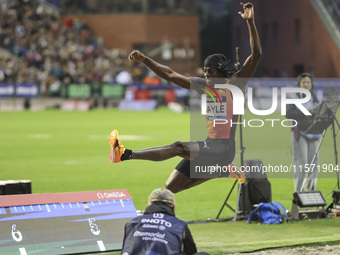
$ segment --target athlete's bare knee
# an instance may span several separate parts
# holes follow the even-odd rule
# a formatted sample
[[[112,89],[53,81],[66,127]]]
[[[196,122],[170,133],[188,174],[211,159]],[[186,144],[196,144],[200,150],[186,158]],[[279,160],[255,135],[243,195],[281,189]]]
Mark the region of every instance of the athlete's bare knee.
[[[187,155],[189,154],[190,156],[190,148],[188,148],[188,146],[184,143],[180,141],[177,141],[171,144],[171,145],[175,151],[176,151],[177,155],[182,156]]]
[[[174,169],[171,173],[167,180],[165,184],[165,187],[174,193],[177,193],[183,190],[186,185],[191,181],[190,178],[185,175],[177,170],[178,169]]]
[[[181,191],[179,182],[178,177],[178,173],[175,169],[171,174],[167,180],[165,184],[165,187],[171,191],[171,192],[176,193],[180,191]]]
[[[165,184],[166,189],[170,190],[172,193],[177,193],[182,190],[172,182],[171,181],[167,181]]]
[[[179,152],[182,152],[184,150],[184,146],[182,142],[181,141],[177,141],[173,143],[170,145],[174,148],[173,149]]]

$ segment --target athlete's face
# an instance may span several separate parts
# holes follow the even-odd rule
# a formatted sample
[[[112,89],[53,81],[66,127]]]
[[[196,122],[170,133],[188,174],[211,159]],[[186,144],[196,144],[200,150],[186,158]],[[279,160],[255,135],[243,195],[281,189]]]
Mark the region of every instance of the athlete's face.
[[[204,67],[203,72],[204,72],[204,76],[206,79],[215,78],[222,78],[224,77],[223,72],[222,72],[217,69],[210,67]]]

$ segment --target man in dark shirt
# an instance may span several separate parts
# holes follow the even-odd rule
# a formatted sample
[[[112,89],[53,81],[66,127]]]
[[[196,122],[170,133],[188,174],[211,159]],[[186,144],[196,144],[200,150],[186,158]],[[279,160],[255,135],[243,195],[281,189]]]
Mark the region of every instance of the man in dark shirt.
[[[175,198],[173,193],[167,189],[155,189],[150,195],[148,199],[148,206],[143,215],[136,217],[125,225],[125,231],[123,244],[122,255],[146,254],[151,255],[179,255],[208,254],[206,253],[198,253],[190,231],[185,221],[183,221],[175,217],[174,208],[175,210]]]

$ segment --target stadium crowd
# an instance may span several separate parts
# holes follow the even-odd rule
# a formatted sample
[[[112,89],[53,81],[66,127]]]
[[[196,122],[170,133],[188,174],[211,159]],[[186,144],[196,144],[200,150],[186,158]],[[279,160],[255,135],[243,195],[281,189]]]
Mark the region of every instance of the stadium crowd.
[[[127,53],[117,50],[110,50],[106,49],[101,39],[95,37],[92,31],[84,24],[72,16],[68,16],[63,19],[57,15],[45,12],[43,6],[34,6],[28,1],[21,0],[2,2],[0,14],[0,46],[2,49],[0,52],[0,82],[4,82],[37,83],[42,91],[48,92],[51,86],[57,88],[62,84],[98,82],[113,83],[118,74],[122,72],[126,75],[127,71],[132,74],[131,81],[140,82],[144,79],[146,72],[143,66],[127,61]]]
[[[56,6],[68,12],[80,14],[83,13],[94,13],[98,14],[113,13],[142,13],[140,12],[148,13],[167,14],[171,13],[182,14],[191,14],[195,12],[195,0],[151,0],[114,0],[116,1],[108,0],[66,0],[62,1],[54,0],[46,0],[51,4]]]
[[[154,81],[155,77],[149,77],[146,68],[138,62],[128,62],[126,52],[119,50],[108,50],[104,45],[101,39],[95,37],[90,28],[71,15],[67,15],[62,18],[58,13],[54,14],[45,11],[38,1],[30,0],[2,0],[0,11],[0,82],[11,83],[37,83],[40,89],[40,94],[50,95],[54,90],[58,96],[58,89],[63,85],[74,83],[78,84],[89,83],[112,83],[116,82],[124,84],[135,83],[160,84],[160,80]],[[98,1],[78,0],[66,1],[45,0],[50,4],[62,3],[66,10],[76,10],[80,12],[97,13],[106,12],[110,10],[123,11],[130,11],[127,9],[121,10],[112,8],[113,1],[101,0],[101,4],[93,5]],[[145,2],[157,9],[157,13],[161,13],[164,8],[177,11],[184,10],[189,13],[187,6],[179,3],[189,3],[193,0],[183,1],[172,0],[168,1],[149,0]],[[330,14],[340,14],[340,0],[323,0]],[[123,0],[114,3],[124,3],[125,8],[129,8],[133,11],[140,11],[141,6],[137,4],[143,1]]]

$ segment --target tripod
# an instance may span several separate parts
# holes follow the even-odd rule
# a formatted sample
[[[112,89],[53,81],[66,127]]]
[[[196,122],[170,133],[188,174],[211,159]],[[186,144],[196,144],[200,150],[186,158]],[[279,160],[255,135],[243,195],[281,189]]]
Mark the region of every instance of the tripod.
[[[338,159],[338,155],[336,142],[335,123],[340,130],[340,125],[335,115],[340,103],[339,101],[334,101],[324,100],[321,104],[319,111],[314,123],[306,130],[305,134],[316,134],[321,133],[322,129],[322,134],[315,153],[312,159],[312,161],[309,165],[307,173],[305,177],[300,191],[302,191],[307,181],[311,168],[313,165],[318,153],[324,138],[327,128],[332,124],[333,133],[332,131],[333,139],[334,152],[335,160],[335,164],[337,175],[337,186],[339,190],[339,178]]]
[[[336,139],[335,128],[335,121],[337,125],[340,130],[340,126],[338,121],[336,118],[335,114],[332,114],[330,120],[332,124],[333,134],[334,153],[335,155],[335,163],[337,175],[337,186],[338,190],[340,190],[339,183],[339,170],[337,150],[336,142],[335,137]],[[334,200],[333,201],[326,209],[327,212],[331,211],[330,210],[330,208],[334,208],[334,203],[338,203],[336,202],[338,201]],[[333,192],[333,198],[335,194]]]
[[[335,121],[336,122],[338,127],[338,129],[340,129],[340,125],[334,113],[332,113],[330,120],[332,124],[333,134],[333,143],[334,149],[335,161],[335,165],[337,168],[337,188],[340,189],[339,184],[339,172],[338,155],[336,143],[335,125]]]

